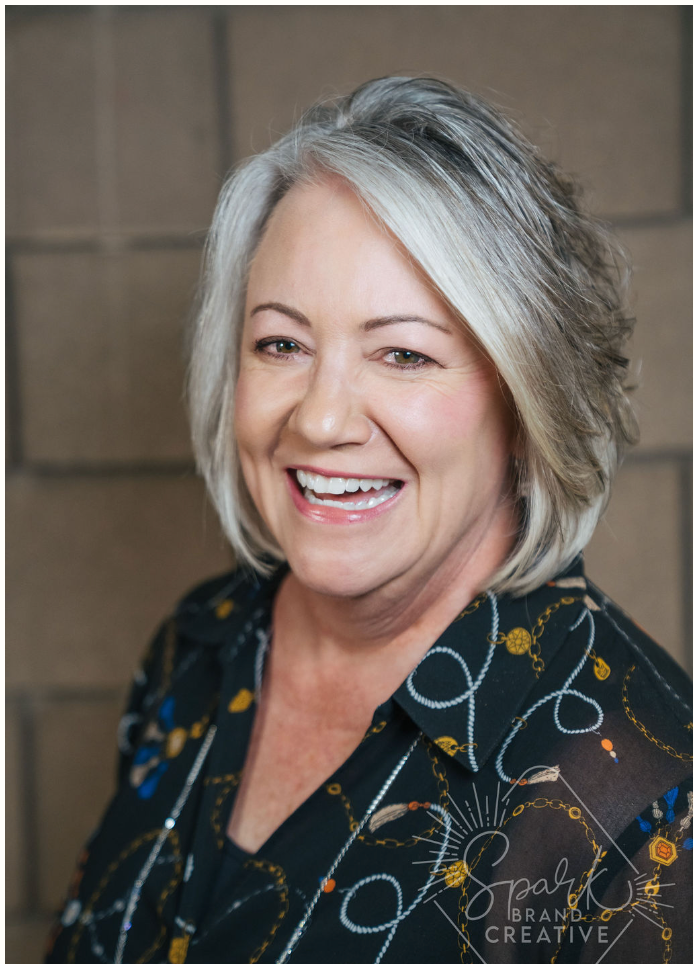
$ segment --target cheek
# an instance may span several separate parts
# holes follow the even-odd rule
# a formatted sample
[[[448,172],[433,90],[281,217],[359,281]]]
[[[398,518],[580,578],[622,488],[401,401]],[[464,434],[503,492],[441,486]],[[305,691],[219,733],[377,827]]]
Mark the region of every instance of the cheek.
[[[247,438],[252,438],[255,424],[258,418],[258,411],[253,388],[253,380],[241,372],[238,379],[234,399],[234,432],[239,444],[243,444]]]
[[[237,381],[234,403],[234,431],[240,448],[255,451],[259,450],[273,438],[282,422],[286,405],[282,402],[283,394],[277,390],[277,382],[273,385],[265,373],[242,370]]]
[[[390,411],[390,423],[404,453],[415,463],[420,462],[423,468],[428,463],[439,465],[453,463],[464,452],[487,450],[505,451],[508,447],[510,414],[499,392],[483,377],[467,377],[464,384],[454,389],[447,386],[443,389],[435,384],[419,386]]]
[[[267,467],[276,445],[278,426],[283,422],[277,411],[277,391],[273,392],[264,374],[252,370],[239,373],[234,400],[234,430],[242,473],[248,490],[255,505],[266,524],[272,528],[266,508],[271,505],[266,488],[268,479]]]

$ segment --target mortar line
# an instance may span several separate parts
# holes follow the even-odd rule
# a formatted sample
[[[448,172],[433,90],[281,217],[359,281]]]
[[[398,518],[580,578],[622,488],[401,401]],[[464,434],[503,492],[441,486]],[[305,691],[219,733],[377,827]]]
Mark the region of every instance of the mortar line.
[[[189,477],[197,475],[194,460],[164,460],[160,462],[55,462],[36,460],[23,460],[21,465],[8,465],[8,477],[21,476],[49,478],[117,478],[129,475],[144,477]],[[638,448],[634,451],[626,454],[624,461],[625,466],[653,463],[683,465],[687,466],[691,463],[692,455],[690,450],[685,448],[649,449],[642,450]]]
[[[627,214],[621,215],[597,214],[597,219],[613,230],[643,229],[658,227],[676,226],[690,220],[691,212],[678,209],[673,210]]]
[[[630,465],[648,463],[654,462],[659,463],[672,463],[689,465],[692,458],[692,451],[688,448],[674,448],[652,449],[643,449],[637,448],[632,452],[627,452],[625,456],[623,465]]]
[[[64,479],[100,478],[145,477],[196,478],[195,463],[191,460],[173,460],[158,463],[136,462],[111,463],[107,462],[88,463],[25,461],[21,467],[8,467],[8,478],[17,477],[27,477]]]
[[[10,239],[13,251],[23,254],[42,254],[97,253],[117,254],[133,251],[166,250],[198,250],[204,245],[205,229],[199,229],[188,234],[174,234],[129,236],[105,232],[102,236],[65,235],[60,237],[20,236]]]
[[[207,227],[199,227],[186,232],[138,234],[108,230],[98,234],[78,230],[49,234],[36,233],[9,235],[8,242],[16,253],[45,254],[78,252],[91,253],[170,249],[200,249],[204,243]],[[600,220],[610,228],[617,230],[675,226],[689,223],[691,216],[690,212],[675,211],[661,213],[614,216],[598,216]],[[227,169],[234,159],[230,158]],[[227,124],[227,133],[232,128]]]

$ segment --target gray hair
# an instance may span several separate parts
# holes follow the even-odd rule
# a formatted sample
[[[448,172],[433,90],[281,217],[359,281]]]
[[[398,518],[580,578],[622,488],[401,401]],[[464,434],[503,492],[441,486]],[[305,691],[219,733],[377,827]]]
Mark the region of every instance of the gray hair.
[[[616,469],[625,446],[636,441],[637,429],[627,394],[627,364],[622,347],[632,328],[623,308],[626,272],[623,257],[600,226],[581,209],[573,181],[546,161],[503,115],[480,98],[435,79],[388,77],[364,84],[348,96],[311,108],[291,131],[268,149],[241,164],[222,190],[207,245],[201,301],[194,336],[189,377],[189,395],[193,443],[198,465],[238,559],[263,572],[282,554],[251,499],[241,473],[233,433],[233,407],[248,271],[272,209],[292,186],[330,175],[341,177],[401,243],[494,364],[515,408],[522,454],[512,462],[520,526],[514,549],[486,588],[518,594],[529,591],[560,572],[588,542],[610,495]]]

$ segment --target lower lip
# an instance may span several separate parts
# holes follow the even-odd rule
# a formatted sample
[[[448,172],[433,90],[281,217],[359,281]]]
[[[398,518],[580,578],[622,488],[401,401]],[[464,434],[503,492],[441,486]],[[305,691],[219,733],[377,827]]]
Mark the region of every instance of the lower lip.
[[[304,498],[300,487],[293,472],[287,471],[286,475],[289,489],[294,504],[301,514],[312,521],[324,524],[351,525],[370,521],[388,511],[400,498],[406,486],[405,482],[401,487],[391,498],[376,506],[361,510],[344,510],[329,506],[320,506],[310,503]]]

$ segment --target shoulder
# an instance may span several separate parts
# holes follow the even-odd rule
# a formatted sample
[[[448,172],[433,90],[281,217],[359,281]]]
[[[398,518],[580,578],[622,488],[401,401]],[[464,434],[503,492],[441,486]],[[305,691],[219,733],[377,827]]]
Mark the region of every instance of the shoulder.
[[[689,679],[676,662],[608,597],[579,573],[558,579],[552,585],[581,592],[575,608],[567,607],[569,625],[548,622],[547,632],[551,641],[553,624],[557,646],[553,654],[547,644],[547,665],[527,698],[518,719],[498,754],[505,773],[518,775],[527,767],[542,763],[556,770],[565,792],[583,800],[588,811],[599,816],[601,826],[616,837],[651,804],[690,780],[692,723]],[[683,789],[675,792],[678,807],[687,809],[688,799]]]
[[[217,662],[225,646],[239,638],[249,617],[270,604],[273,588],[282,574],[279,570],[267,579],[260,578],[253,571],[238,568],[208,579],[198,584],[183,595],[170,613],[165,617],[151,641],[136,673],[130,697],[130,704],[147,704],[159,698],[168,691],[172,679],[183,674],[187,675],[191,666],[200,662]]]
[[[173,619],[178,637],[190,643],[217,646],[228,640],[230,632],[239,622],[247,620],[250,614],[271,604],[273,593],[284,573],[284,567],[280,567],[268,577],[263,577],[246,568],[238,568],[206,580],[192,588],[180,599],[173,612]]]
[[[556,743],[562,774],[567,776],[610,832],[617,835],[655,800],[671,797],[678,800],[672,811],[687,810],[688,800],[684,787],[690,787],[692,756],[691,682],[671,656],[595,585],[588,581],[584,618],[569,630],[557,668],[560,676],[553,679],[554,721],[566,738]]]
[[[232,656],[249,634],[243,630],[252,617],[263,611],[271,602],[271,590],[281,575],[279,571],[268,579],[262,579],[247,570],[235,569],[206,580],[186,592],[161,624],[153,638],[135,675],[118,733],[122,775],[128,771],[133,756],[147,733],[148,720],[157,722],[151,733],[166,733],[172,726],[170,715],[175,704],[177,714],[200,716],[219,690],[221,661]]]
[[[684,669],[616,603],[593,583],[587,581],[588,599],[594,601],[595,646],[611,654],[614,667],[622,675],[622,697],[628,697],[628,690],[638,688],[639,703],[651,702],[658,705],[661,716],[670,717],[691,730],[692,684]]]
[[[252,592],[254,586],[258,586],[262,583],[262,579],[250,570],[242,568],[229,570],[196,584],[181,596],[174,609],[174,616],[188,616],[216,608],[226,602],[234,601],[239,602]]]

